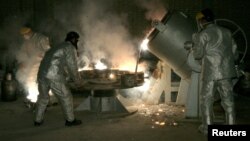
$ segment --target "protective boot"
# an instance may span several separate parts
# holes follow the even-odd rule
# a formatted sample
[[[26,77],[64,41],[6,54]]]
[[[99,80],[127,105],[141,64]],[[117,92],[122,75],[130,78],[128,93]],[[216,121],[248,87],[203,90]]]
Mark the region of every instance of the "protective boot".
[[[235,109],[234,98],[234,94],[232,89],[233,85],[232,87],[232,81],[230,80],[223,80],[225,81],[220,81],[221,85],[222,85],[219,90],[220,90],[220,92],[222,99],[221,104],[223,108],[225,111],[225,116],[226,124],[229,125],[234,125],[235,123]]]
[[[64,116],[66,120],[71,121],[73,121],[75,119],[73,111],[73,102],[72,97],[73,96],[69,95],[67,96],[66,96],[60,99],[61,102],[60,103],[62,104],[62,108],[64,112]]]
[[[202,112],[202,125],[198,128],[200,132],[204,134],[205,135],[207,135],[208,131],[208,125],[212,125],[213,123],[213,107],[211,103],[212,102],[206,102],[205,104],[205,102],[201,104]]]
[[[36,126],[37,127],[42,125],[43,123],[43,121],[39,122],[34,121],[34,126]]]
[[[211,125],[213,122],[211,115],[203,115],[202,118],[202,125],[198,126],[200,127],[198,128],[199,132],[203,133],[205,135],[209,134],[208,133],[208,125]]]
[[[74,120],[70,122],[71,121],[66,120],[65,125],[66,126],[76,126],[81,124],[83,122],[80,120],[74,119]]]
[[[46,110],[47,105],[49,101],[49,100],[45,98],[42,98],[38,99],[35,112],[35,122],[39,123],[43,123],[42,122],[44,118],[44,114]]]

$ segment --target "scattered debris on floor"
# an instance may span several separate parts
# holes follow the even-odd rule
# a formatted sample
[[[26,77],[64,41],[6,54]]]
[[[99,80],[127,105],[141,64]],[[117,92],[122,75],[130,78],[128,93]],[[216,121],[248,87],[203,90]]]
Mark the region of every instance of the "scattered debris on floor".
[[[184,117],[184,106],[173,105],[169,104],[149,105],[147,105],[141,104],[138,109],[138,113],[141,115],[142,115],[151,119],[152,123],[151,129],[152,128],[156,128],[166,126],[177,126],[179,125],[177,121],[182,118]]]

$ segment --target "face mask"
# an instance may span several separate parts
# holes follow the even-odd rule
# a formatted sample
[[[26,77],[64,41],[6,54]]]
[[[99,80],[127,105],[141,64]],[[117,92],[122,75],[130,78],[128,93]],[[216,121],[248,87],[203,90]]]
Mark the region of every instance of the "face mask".
[[[199,20],[196,20],[196,22],[198,33],[201,29]]]
[[[200,22],[199,21],[199,26],[202,30],[204,27],[204,25]]]
[[[70,43],[71,41],[72,45],[74,45],[77,50],[78,48],[78,44],[77,46],[78,41],[76,40],[71,40]]]

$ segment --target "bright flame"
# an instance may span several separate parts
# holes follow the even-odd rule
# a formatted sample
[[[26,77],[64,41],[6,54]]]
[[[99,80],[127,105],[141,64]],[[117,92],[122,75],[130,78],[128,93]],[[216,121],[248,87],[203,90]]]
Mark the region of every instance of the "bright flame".
[[[135,71],[135,68],[136,60],[130,59],[122,59],[124,60],[119,60],[119,63],[118,61],[116,62],[112,62],[112,68],[109,69],[116,69],[124,71],[131,71],[131,72]],[[93,66],[91,66],[93,64],[89,63],[87,64],[92,64],[90,65],[86,65],[83,67],[79,67],[78,71],[89,70],[93,70],[93,68],[100,70],[103,70],[108,68],[108,66],[104,63],[99,60],[95,60],[97,61],[92,61],[97,63]],[[142,63],[138,65],[138,67],[137,71],[140,72],[144,72],[147,66],[147,64],[144,64]]]
[[[143,51],[148,50],[148,46],[149,38],[148,40],[147,38],[143,40],[140,46]]]
[[[165,126],[165,122],[160,122],[159,125],[163,126],[164,124]]]
[[[32,102],[34,102],[34,104],[37,100],[39,92],[38,91],[38,87],[36,82],[37,74],[39,66],[39,63],[34,63],[36,64],[33,64],[30,71],[26,77],[25,84],[24,83],[25,87],[26,91],[27,89],[28,94],[26,98]]]
[[[107,69],[107,66],[99,60],[95,65],[95,68],[99,70],[102,70]]]
[[[115,75],[112,73],[110,73],[109,78],[111,79],[115,79]]]
[[[131,61],[128,61],[124,60],[122,61],[117,65],[112,67],[114,68],[112,69],[117,69],[127,71],[134,71],[135,69],[135,62]],[[138,72],[139,71],[143,70],[143,68],[138,68]]]
[[[86,70],[93,70],[93,68],[89,66],[84,67],[78,68],[78,72],[80,72]]]
[[[36,83],[29,83],[28,88],[28,94],[27,99],[31,100],[30,101],[35,103],[37,101],[37,97],[39,93],[38,90]]]

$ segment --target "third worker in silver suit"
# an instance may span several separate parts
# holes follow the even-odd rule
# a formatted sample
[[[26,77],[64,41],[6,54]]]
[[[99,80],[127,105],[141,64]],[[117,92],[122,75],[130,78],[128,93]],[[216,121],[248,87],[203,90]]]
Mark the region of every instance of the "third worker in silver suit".
[[[66,122],[65,121],[65,126],[70,126],[77,125],[81,124],[81,120],[77,120],[74,115],[73,108],[73,98],[70,90],[67,84],[67,80],[68,76],[78,85],[80,84],[80,76],[78,72],[77,61],[77,55],[76,51],[77,47],[77,43],[79,38],[79,34],[73,31],[68,33],[64,42],[58,46],[54,47],[47,51],[40,65],[37,78],[39,94],[35,114],[34,125],[39,126],[43,123],[45,110],[47,105],[49,101],[49,97],[48,93],[50,89],[55,95],[58,99],[62,107],[62,108]]]
[[[202,66],[201,75],[202,83],[200,95],[200,105],[202,116],[202,125],[198,128],[202,133],[207,134],[207,129],[209,125],[213,124],[213,105],[214,101],[215,91],[219,92],[221,100],[221,104],[225,112],[226,124],[231,125],[235,124],[235,107],[233,93],[233,86],[232,79],[236,77],[235,63],[235,53],[236,47],[230,30],[214,24],[214,17],[213,12],[209,9],[205,9],[196,14],[197,24],[200,26],[201,30],[193,35],[193,51],[195,59],[200,61]]]

